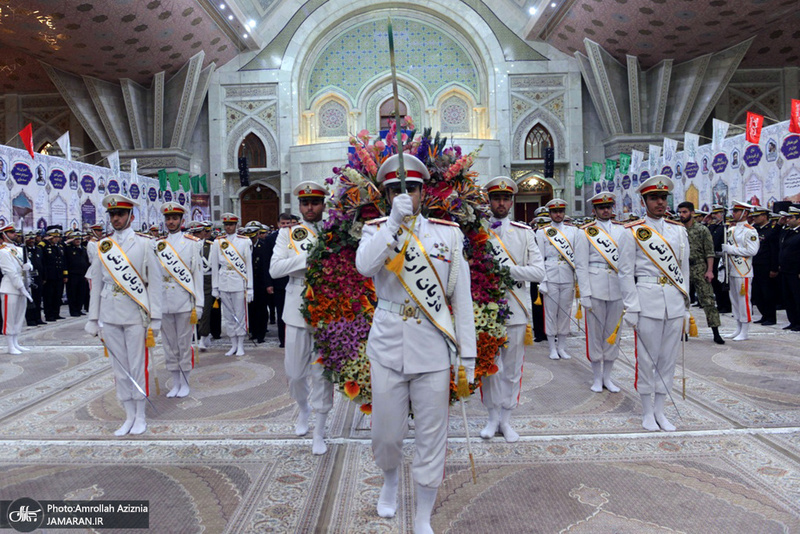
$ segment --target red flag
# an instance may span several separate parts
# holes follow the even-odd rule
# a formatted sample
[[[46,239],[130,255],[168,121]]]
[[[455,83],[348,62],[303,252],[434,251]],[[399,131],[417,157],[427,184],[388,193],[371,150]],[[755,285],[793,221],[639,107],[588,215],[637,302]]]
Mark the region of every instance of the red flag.
[[[790,118],[789,131],[792,133],[800,134],[800,100],[792,99],[791,104],[791,113]]]
[[[748,111],[746,121],[746,140],[750,143],[757,144],[759,143],[764,117],[762,116]]]
[[[29,124],[22,129],[18,134],[27,150],[32,158],[34,158],[33,142],[32,133],[32,126],[30,122]]]

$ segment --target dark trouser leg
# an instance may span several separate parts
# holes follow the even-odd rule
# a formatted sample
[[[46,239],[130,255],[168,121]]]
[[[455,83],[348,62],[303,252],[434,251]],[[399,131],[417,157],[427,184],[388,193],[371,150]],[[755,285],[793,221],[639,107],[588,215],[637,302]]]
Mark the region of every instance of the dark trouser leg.
[[[752,290],[752,303],[757,306],[759,311],[762,315],[762,321],[776,322],[776,311],[775,296],[770,290],[770,282],[768,266],[755,266]]]
[[[279,342],[281,345],[285,345],[285,324],[282,318],[285,299],[285,291],[275,289],[274,298],[276,309]]]
[[[800,280],[797,274],[792,274],[782,273],[781,277],[783,285],[782,289],[783,299],[786,309],[788,319],[790,324],[794,326],[800,326]]]

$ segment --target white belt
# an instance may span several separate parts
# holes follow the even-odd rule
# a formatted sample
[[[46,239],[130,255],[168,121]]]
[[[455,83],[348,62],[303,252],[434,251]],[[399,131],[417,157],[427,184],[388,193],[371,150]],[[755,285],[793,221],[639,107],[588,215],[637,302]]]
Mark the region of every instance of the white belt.
[[[395,303],[384,299],[379,299],[378,302],[377,308],[385,310],[391,313],[395,313],[402,316],[404,321],[408,320],[410,318],[416,318],[419,324],[421,321],[419,308],[412,304],[407,304],[410,302],[407,298],[404,304]]]
[[[606,262],[589,262],[588,264],[589,266],[604,267],[609,267],[610,269],[610,265]]]
[[[550,263],[554,262],[563,263],[566,261],[562,258],[564,257],[558,256],[560,257],[549,257],[545,259],[545,263],[550,262]]]
[[[664,275],[660,276],[637,276],[636,279],[637,284],[640,283],[647,283],[665,285],[674,285],[672,281],[669,277]]]
[[[303,278],[293,277],[289,277],[289,284],[302,286],[305,285],[305,279]]]

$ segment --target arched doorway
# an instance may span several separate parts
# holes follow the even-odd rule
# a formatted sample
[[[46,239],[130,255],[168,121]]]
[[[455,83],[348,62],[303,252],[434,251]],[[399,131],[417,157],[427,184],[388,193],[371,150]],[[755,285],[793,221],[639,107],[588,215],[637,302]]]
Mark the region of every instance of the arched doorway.
[[[543,177],[535,175],[531,175],[518,183],[518,193],[515,197],[514,214],[514,219],[521,222],[528,223],[533,219],[535,210],[553,199],[553,191],[552,187]]]
[[[262,184],[254,184],[245,190],[240,194],[241,218],[242,224],[255,220],[268,225],[277,226],[279,211],[279,199],[277,194],[270,188]]]

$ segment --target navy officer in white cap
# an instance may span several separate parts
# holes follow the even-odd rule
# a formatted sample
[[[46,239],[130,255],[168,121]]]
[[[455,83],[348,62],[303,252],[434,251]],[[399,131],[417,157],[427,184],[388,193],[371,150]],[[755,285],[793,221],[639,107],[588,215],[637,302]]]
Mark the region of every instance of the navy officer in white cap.
[[[541,282],[544,276],[544,263],[533,230],[525,224],[511,220],[509,216],[514,203],[514,196],[519,189],[510,177],[498,176],[489,181],[484,188],[489,198],[489,205],[492,215],[489,221],[488,230],[495,257],[504,265],[508,267],[516,285],[505,294],[511,313],[506,323],[507,331],[507,343],[494,358],[499,371],[482,379],[482,400],[488,411],[489,417],[487,424],[481,432],[481,436],[486,439],[492,438],[499,429],[507,442],[516,442],[520,436],[511,426],[510,417],[519,400],[523,368],[525,335],[530,326],[532,312],[531,293],[529,287],[529,282]]]
[[[749,336],[749,328],[752,321],[751,295],[752,291],[753,269],[753,258],[761,247],[757,230],[747,222],[747,218],[754,206],[743,202],[734,202],[731,211],[734,225],[725,230],[725,240],[722,246],[722,250],[725,257],[729,283],[729,295],[735,320],[737,324],[735,332],[729,337],[734,341],[740,341],[747,340]]]
[[[438,490],[443,478],[446,452],[451,364],[463,363],[470,383],[474,376],[476,345],[469,267],[463,255],[463,234],[455,223],[426,218],[420,212],[423,195],[423,182],[429,179],[429,172],[423,163],[414,156],[403,154],[407,192],[401,192],[399,172],[400,155],[391,156],[380,166],[377,177],[392,207],[390,216],[366,223],[356,257],[356,267],[362,275],[373,278],[378,300],[366,350],[371,363],[372,407],[372,446],[375,460],[385,476],[377,507],[380,517],[393,517],[396,512],[400,468],[403,461],[403,443],[408,427],[409,403],[413,406],[415,422],[415,453],[411,470],[416,486],[417,505],[414,520],[414,530],[418,533],[431,533],[430,517]]]
[[[126,420],[114,435],[140,434],[146,430],[146,397],[150,391],[147,377],[149,352],[145,345],[149,328],[155,334],[160,330],[162,293],[161,268],[154,253],[154,240],[139,235],[132,229],[134,201],[122,195],[110,194],[103,198],[102,205],[106,208],[114,234],[99,241],[95,258],[87,275],[91,283],[89,315],[85,330],[92,335],[100,334],[109,353],[115,377],[117,398],[125,408]]]
[[[656,175],[642,182],[637,190],[644,200],[646,214],[644,218],[627,224],[619,242],[620,257],[619,274],[623,301],[625,322],[634,328],[636,335],[636,374],[634,386],[640,395],[643,408],[643,427],[650,431],[674,431],[675,427],[664,414],[666,397],[671,394],[676,361],[685,324],[688,320],[689,255],[690,251],[687,232],[682,224],[665,218],[668,196],[673,187],[673,181],[665,175]]]
[[[308,254],[315,244],[321,231],[327,190],[315,181],[303,181],[294,188],[293,193],[298,198],[303,221],[297,225],[280,229],[273,251],[269,271],[270,276],[274,279],[288,276],[282,321],[286,324],[284,365],[289,382],[290,397],[298,404],[299,412],[295,430],[296,435],[301,436],[308,432],[308,422],[311,408],[316,414],[311,453],[319,455],[327,453],[327,447],[324,441],[326,420],[333,403],[333,384],[323,376],[323,366],[313,363],[319,358],[315,352],[311,326],[307,324],[300,311],[305,287],[305,278]]]

